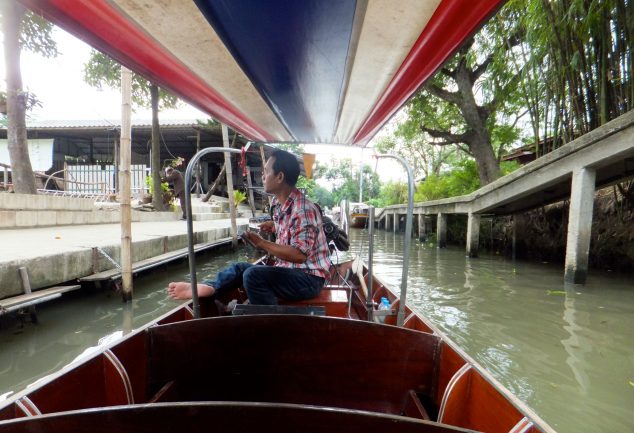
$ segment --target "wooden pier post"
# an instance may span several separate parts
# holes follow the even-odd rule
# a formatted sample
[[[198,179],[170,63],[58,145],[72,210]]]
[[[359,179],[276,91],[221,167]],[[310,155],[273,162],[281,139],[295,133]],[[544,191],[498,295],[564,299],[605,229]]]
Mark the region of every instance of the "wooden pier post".
[[[596,170],[583,167],[573,171],[570,205],[569,211],[565,267],[565,281],[576,284],[584,284],[587,279],[589,251],[593,213]]]
[[[19,267],[18,270],[21,280],[24,294],[28,295],[32,293],[32,291],[28,274],[26,267]],[[27,307],[32,323],[37,323],[37,317],[35,307],[36,306],[32,305]]]
[[[479,232],[480,226],[480,222],[481,218],[479,214],[475,214],[470,212],[468,215],[466,247],[466,251],[468,256],[474,258],[478,256]]]
[[[417,220],[418,226],[418,238],[421,242],[426,237],[425,226],[425,218],[423,214],[421,213],[422,214],[418,214],[418,222]]]
[[[446,248],[447,223],[447,214],[439,213],[437,215],[437,248]]]
[[[513,230],[511,244],[512,251],[511,252],[511,260],[515,261],[515,260],[517,256],[517,249],[516,251],[517,245],[517,216],[513,214]]]
[[[132,297],[133,286],[132,279],[132,260],[131,205],[131,181],[130,177],[131,149],[131,90],[132,72],[128,69],[122,66],[121,71],[122,109],[121,127],[119,181],[120,189],[119,189],[121,221],[121,251],[122,295],[124,302],[130,301]]]
[[[248,196],[249,204],[251,209],[252,215],[252,217],[255,217],[255,207],[254,196],[252,186],[251,170],[249,166],[246,167],[247,178]]]
[[[229,200],[229,204],[231,224],[232,246],[234,250],[237,248],[237,233],[236,210],[233,193],[233,177],[231,159],[231,154],[228,152],[224,152],[225,164],[226,172],[227,192]],[[226,125],[222,123],[222,129],[223,147],[229,148],[228,129]]]

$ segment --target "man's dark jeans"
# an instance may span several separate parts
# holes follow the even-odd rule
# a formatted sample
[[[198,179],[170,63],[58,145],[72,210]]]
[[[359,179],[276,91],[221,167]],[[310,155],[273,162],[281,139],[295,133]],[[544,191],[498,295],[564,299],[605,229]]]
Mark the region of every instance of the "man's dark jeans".
[[[261,265],[255,265],[243,262],[239,262],[221,270],[214,280],[208,280],[204,283],[211,285],[216,289],[216,293],[221,294],[239,287],[245,287],[250,304],[261,305],[277,305],[277,297],[291,301],[310,299],[318,295],[324,284],[324,279],[304,272],[300,270],[280,267]]]

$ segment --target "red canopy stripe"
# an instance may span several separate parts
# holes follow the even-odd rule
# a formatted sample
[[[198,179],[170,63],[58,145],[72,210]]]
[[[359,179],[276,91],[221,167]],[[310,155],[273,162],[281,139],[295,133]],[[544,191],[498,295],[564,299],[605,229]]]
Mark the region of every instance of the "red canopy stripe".
[[[371,139],[391,116],[397,112],[427,79],[457,50],[467,37],[478,29],[481,23],[497,9],[505,0],[444,0],[439,6],[413,47],[409,54],[389,84],[363,124],[356,133],[353,142],[363,144]]]

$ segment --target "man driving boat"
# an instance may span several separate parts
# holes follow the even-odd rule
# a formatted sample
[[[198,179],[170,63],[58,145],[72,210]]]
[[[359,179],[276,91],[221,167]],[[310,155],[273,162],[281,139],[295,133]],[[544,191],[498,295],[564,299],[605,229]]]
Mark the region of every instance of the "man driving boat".
[[[310,299],[318,295],[329,275],[330,263],[328,244],[322,228],[322,218],[317,206],[310,201],[295,187],[300,171],[299,164],[293,154],[277,149],[266,162],[262,178],[265,192],[275,195],[272,203],[273,221],[264,222],[260,227],[263,232],[276,232],[276,242],[269,242],[253,232],[244,233],[254,246],[265,251],[276,258],[274,265],[270,266],[253,264],[242,262],[236,263],[220,271],[214,280],[206,280],[198,286],[198,296],[203,297],[223,293],[241,287],[246,290],[250,303],[258,305],[277,305],[277,297],[291,301]],[[171,282],[168,287],[168,295],[175,299],[190,299],[192,295],[191,284],[186,282]]]

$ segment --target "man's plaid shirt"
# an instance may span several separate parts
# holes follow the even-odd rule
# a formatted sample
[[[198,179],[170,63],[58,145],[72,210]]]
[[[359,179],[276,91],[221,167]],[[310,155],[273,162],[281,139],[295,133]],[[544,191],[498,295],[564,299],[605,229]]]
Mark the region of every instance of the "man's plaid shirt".
[[[308,257],[304,263],[294,263],[277,258],[274,266],[299,269],[310,274],[328,279],[331,264],[326,237],[322,229],[322,218],[317,206],[307,199],[298,189],[294,188],[284,204],[280,204],[276,197],[272,203],[276,234],[276,244],[293,246]]]

